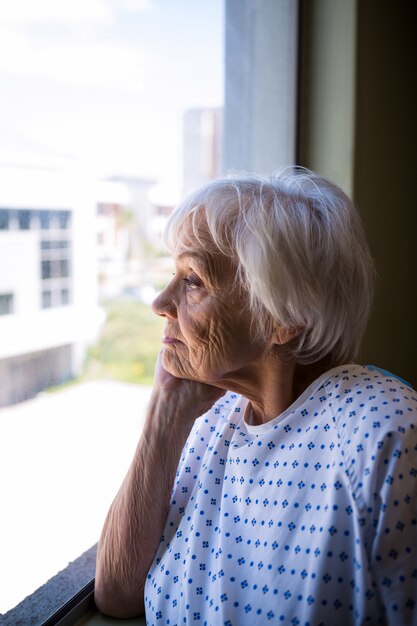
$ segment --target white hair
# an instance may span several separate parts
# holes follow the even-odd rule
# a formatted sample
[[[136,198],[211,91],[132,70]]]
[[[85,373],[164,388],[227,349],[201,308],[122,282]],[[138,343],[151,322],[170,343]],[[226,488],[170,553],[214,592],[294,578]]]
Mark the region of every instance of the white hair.
[[[300,363],[314,363],[327,355],[333,364],[349,362],[356,356],[372,305],[374,278],[374,269],[360,217],[353,203],[337,185],[305,168],[285,168],[269,178],[252,175],[214,180],[191,194],[175,208],[169,219],[165,235],[167,245],[173,249],[178,244],[200,246],[206,254],[223,254],[228,256],[236,267],[236,285],[246,291],[257,333],[263,334],[273,320],[286,328],[295,327],[301,330],[291,346],[291,355]],[[194,242],[185,242],[181,235],[184,225],[191,220]],[[210,239],[202,233],[202,218]]]

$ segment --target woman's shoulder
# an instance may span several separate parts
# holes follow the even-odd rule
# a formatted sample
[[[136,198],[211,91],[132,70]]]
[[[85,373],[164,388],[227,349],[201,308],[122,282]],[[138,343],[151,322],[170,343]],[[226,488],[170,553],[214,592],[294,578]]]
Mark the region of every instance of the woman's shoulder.
[[[347,364],[332,369],[321,377],[320,386],[333,409],[336,413],[336,417],[341,414],[344,418],[347,412],[348,417],[354,417],[358,411],[362,414],[381,413],[385,414],[389,411],[395,415],[412,414],[416,417],[417,405],[417,393],[410,384],[401,378],[383,369],[368,365]]]
[[[414,460],[417,448],[417,393],[406,382],[390,373],[374,367],[357,365],[339,369],[323,385],[327,390],[333,420],[337,433],[341,458],[347,475],[358,498],[369,499],[374,491],[381,489],[383,484],[413,480],[417,474],[417,464]],[[407,469],[405,476],[404,463]],[[378,486],[375,482],[377,476]]]
[[[383,438],[391,438],[395,434],[403,436],[409,431],[417,433],[417,393],[406,382],[390,373],[371,366],[352,365],[335,368],[322,385],[331,411],[332,417],[339,436],[345,447],[354,447],[357,452],[375,445],[379,445]]]
[[[398,384],[414,391],[411,383],[398,375],[380,367],[369,364],[360,364],[352,362],[348,363],[342,364],[333,367],[322,374],[319,380],[325,382],[325,384],[334,383],[338,386],[348,382],[352,383],[359,383],[376,384],[380,386],[391,383]]]

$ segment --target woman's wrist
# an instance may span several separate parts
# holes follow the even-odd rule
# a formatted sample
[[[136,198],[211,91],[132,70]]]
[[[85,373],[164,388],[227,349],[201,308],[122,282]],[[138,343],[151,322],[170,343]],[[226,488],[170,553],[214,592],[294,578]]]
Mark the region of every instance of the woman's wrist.
[[[173,425],[178,426],[186,424],[192,424],[200,416],[209,411],[216,401],[224,394],[224,390],[200,383],[192,381],[180,381],[183,383],[176,389],[167,389],[154,386],[148,408],[148,414],[153,420],[160,419]]]
[[[175,443],[177,442],[182,448],[195,420],[200,414],[198,408],[191,400],[187,402],[182,399],[175,393],[164,390],[158,390],[154,389],[149,402],[148,409],[142,436],[156,438],[159,446],[167,446],[176,448]]]

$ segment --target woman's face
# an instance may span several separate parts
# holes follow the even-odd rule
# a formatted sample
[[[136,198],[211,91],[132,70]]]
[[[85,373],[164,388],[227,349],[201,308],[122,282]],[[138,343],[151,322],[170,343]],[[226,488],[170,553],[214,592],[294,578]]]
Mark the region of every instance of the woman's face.
[[[268,349],[265,343],[253,337],[251,326],[251,317],[244,300],[232,287],[234,269],[229,259],[224,255],[208,256],[196,248],[193,252],[185,251],[178,247],[178,252],[174,257],[176,270],[173,278],[167,287],[153,302],[153,311],[166,318],[166,323],[164,331],[162,363],[166,370],[177,377],[220,385],[252,377]]]

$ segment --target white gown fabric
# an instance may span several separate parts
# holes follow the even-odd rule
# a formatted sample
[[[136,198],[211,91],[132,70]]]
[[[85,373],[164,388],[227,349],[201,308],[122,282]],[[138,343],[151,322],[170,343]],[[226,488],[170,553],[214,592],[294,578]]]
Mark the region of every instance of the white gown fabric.
[[[229,392],[207,413],[196,420],[183,451],[173,489],[170,509],[161,543],[148,575],[145,591],[147,625],[228,626],[278,624],[318,626],[370,624],[417,625],[417,394],[405,383],[378,370],[351,364],[332,369],[313,383],[283,414],[261,426],[246,425],[243,417],[248,400]]]

